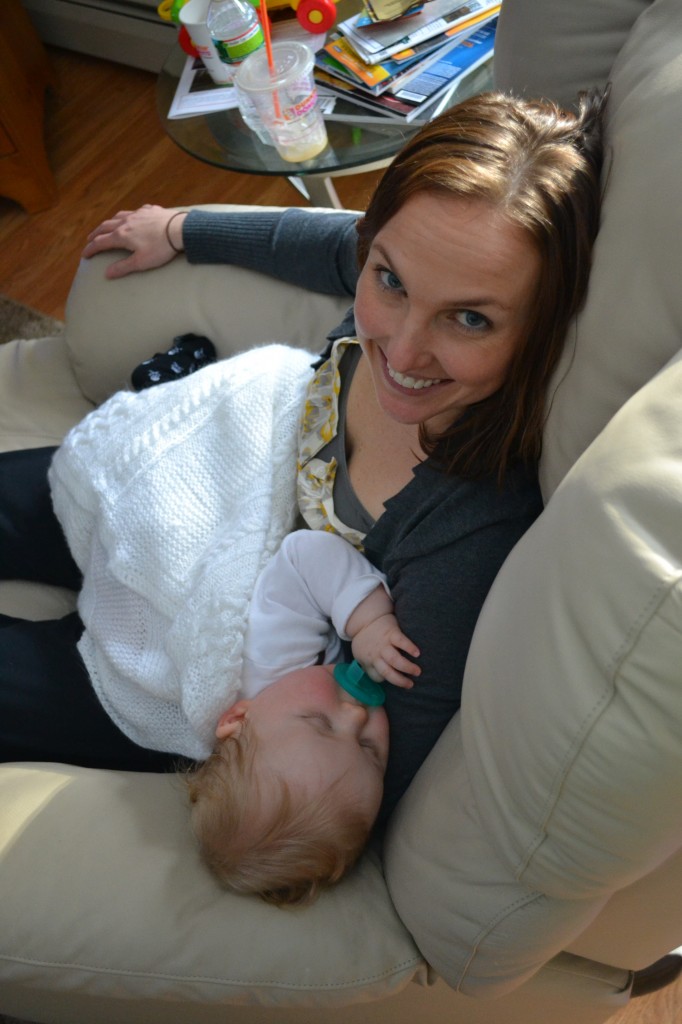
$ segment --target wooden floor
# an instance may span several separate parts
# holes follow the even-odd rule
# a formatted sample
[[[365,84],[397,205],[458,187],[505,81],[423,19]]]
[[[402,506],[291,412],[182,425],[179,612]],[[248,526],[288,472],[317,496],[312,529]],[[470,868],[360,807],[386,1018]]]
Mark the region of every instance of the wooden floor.
[[[648,996],[643,996],[630,1001],[627,1007],[609,1019],[608,1024],[682,1024],[682,975],[674,984]],[[581,1024],[578,1020],[574,1024]]]
[[[153,74],[60,50],[50,50],[57,85],[48,99],[45,125],[47,152],[59,186],[59,199],[51,209],[29,216],[11,201],[0,198],[0,293],[60,319],[64,316],[64,304],[88,230],[117,209],[133,208],[147,201],[165,205],[210,202],[233,202],[275,205],[305,205],[305,199],[284,179],[233,174],[204,165],[180,151],[165,135],[156,112]],[[609,1024],[682,1024],[682,977],[676,984],[653,995],[631,1001],[626,1009],[612,1017]],[[337,178],[337,191],[346,208],[362,209],[381,172]]]
[[[87,232],[111,213],[153,201],[168,206],[179,204],[227,202],[304,206],[307,202],[285,178],[235,174],[208,166],[185,154],[166,136],[155,109],[155,74],[61,50],[49,49],[57,83],[47,100],[45,132],[47,154],[58,184],[59,197],[53,208],[29,216],[11,200],[0,198],[0,293],[60,319]],[[381,172],[336,178],[337,192],[346,208],[363,208]]]

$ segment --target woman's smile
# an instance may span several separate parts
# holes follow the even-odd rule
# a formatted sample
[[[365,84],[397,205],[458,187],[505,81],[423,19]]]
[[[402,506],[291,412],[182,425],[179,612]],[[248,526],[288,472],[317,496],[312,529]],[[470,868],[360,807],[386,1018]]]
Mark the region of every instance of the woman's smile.
[[[401,387],[410,390],[418,390],[424,388],[428,388],[434,385],[442,382],[441,378],[418,378],[407,376],[392,368],[387,363],[386,366],[388,374],[393,381]]]

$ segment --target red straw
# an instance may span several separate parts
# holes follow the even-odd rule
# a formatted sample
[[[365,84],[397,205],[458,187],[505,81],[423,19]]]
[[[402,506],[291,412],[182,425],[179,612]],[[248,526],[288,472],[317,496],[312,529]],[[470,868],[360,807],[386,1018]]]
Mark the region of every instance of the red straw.
[[[269,68],[273,78],[275,74],[275,69],[270,30],[270,21],[268,13],[266,0],[260,0],[259,11],[263,30],[266,53]],[[281,111],[278,96],[276,90],[273,90],[273,94],[275,114],[277,118],[281,118]]]

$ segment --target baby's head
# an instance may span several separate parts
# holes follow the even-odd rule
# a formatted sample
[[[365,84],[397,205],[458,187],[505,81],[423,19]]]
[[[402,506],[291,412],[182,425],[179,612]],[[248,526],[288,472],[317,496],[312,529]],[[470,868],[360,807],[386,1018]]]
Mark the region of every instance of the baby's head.
[[[270,902],[287,905],[312,901],[323,887],[336,883],[353,864],[365,846],[381,802],[388,749],[388,724],[383,708],[369,708],[354,699],[334,681],[331,666],[316,666],[291,672],[249,700],[240,700],[223,714],[216,729],[218,743],[211,757],[190,776],[193,825],[206,863],[226,886],[236,891],[257,893]]]

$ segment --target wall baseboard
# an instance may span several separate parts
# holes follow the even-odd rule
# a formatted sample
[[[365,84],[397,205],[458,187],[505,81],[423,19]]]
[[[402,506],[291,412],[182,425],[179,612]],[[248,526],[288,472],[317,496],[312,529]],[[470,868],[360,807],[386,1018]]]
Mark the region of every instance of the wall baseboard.
[[[160,19],[156,12],[154,0],[65,0],[21,0],[44,43],[106,59],[158,73],[177,37],[177,27]]]

